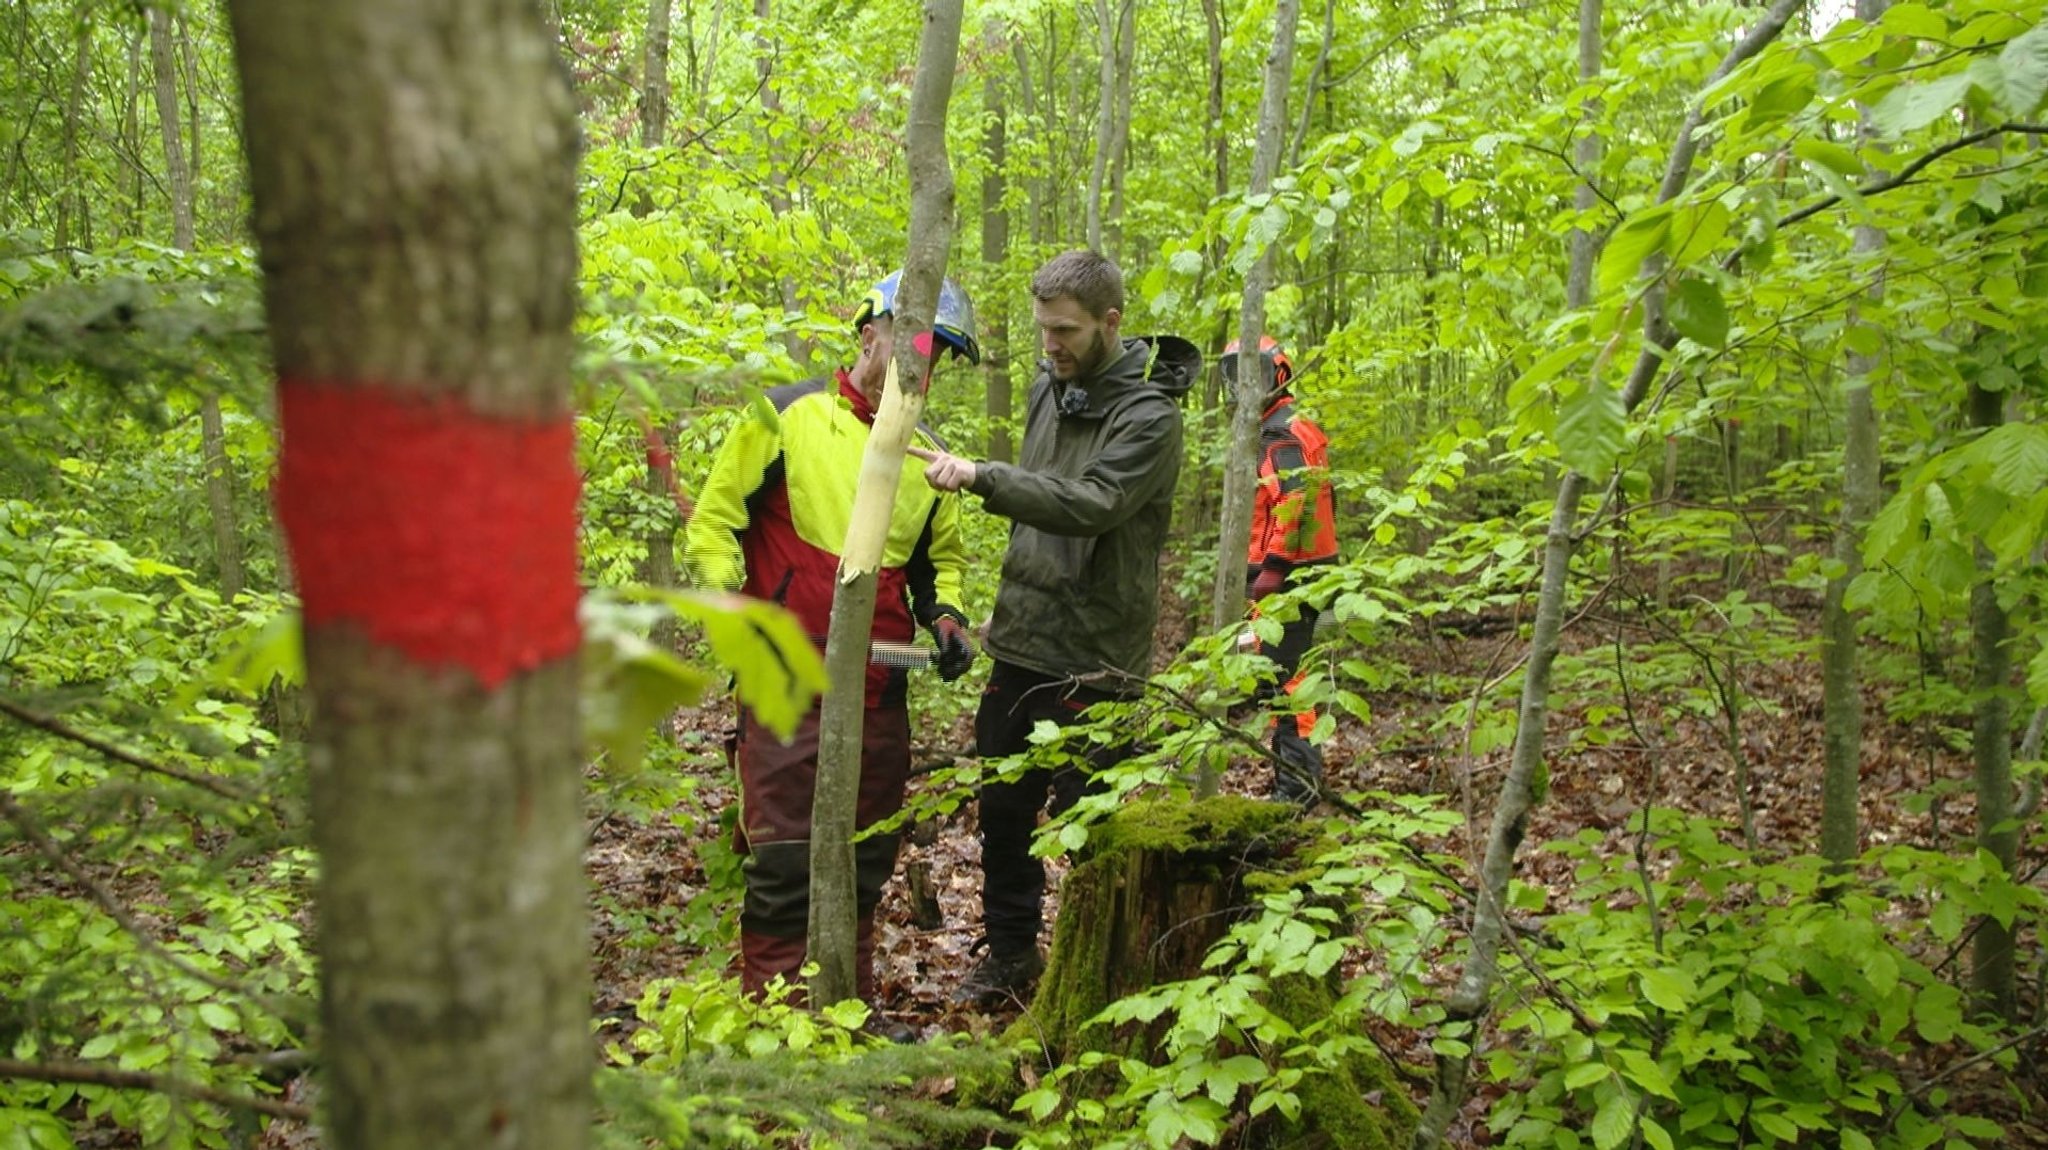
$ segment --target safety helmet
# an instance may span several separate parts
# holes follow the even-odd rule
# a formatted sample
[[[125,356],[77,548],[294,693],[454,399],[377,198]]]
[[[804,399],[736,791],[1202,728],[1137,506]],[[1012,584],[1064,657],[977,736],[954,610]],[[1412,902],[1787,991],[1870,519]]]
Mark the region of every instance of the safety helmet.
[[[981,352],[975,336],[972,306],[964,290],[950,277],[941,286],[934,325],[935,334],[957,355],[965,357],[972,364],[979,364]],[[900,268],[875,285],[854,317],[854,329],[858,332],[879,316],[893,314],[894,304],[902,273]]]
[[[1287,389],[1294,375],[1291,360],[1272,336],[1262,336],[1260,343],[1260,356],[1267,366],[1273,390],[1277,391]],[[1234,384],[1240,342],[1232,339],[1225,347],[1221,363],[1224,380]]]

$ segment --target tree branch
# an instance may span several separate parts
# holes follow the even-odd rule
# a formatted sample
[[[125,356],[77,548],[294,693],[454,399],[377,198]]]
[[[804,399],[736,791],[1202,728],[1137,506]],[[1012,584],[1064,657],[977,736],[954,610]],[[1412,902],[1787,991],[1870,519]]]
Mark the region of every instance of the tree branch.
[[[282,1018],[288,1013],[268,998],[201,968],[169,950],[109,891],[72,858],[8,792],[0,789],[0,816],[13,824],[37,851],[85,891],[97,905],[140,945],[188,977],[214,989],[254,1000]]]
[[[46,1082],[108,1086],[119,1089],[147,1091],[192,1099],[219,1106],[253,1111],[274,1117],[310,1123],[316,1115],[312,1107],[280,1100],[226,1091],[172,1076],[152,1074],[78,1062],[31,1063],[12,1059],[0,1059],[0,1078]]]
[[[1895,189],[1908,183],[1914,176],[1940,158],[2006,133],[2048,135],[2048,125],[2008,122],[1968,134],[1921,154],[1895,174],[1875,181],[1857,190],[1857,196],[1865,198]],[[1841,202],[1842,196],[1830,194],[1814,203],[1795,210],[1780,218],[1775,226],[1781,229],[1809,218]]]
[[[85,747],[111,760],[201,788],[233,801],[251,801],[256,797],[224,779],[189,771],[157,762],[72,727],[53,717],[44,715],[4,698],[0,698],[0,712],[20,722]]]

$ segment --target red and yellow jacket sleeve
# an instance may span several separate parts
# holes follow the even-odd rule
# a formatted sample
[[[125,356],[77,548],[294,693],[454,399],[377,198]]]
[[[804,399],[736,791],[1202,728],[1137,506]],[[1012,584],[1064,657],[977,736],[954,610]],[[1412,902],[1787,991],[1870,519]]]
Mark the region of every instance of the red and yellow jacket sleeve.
[[[751,411],[740,419],[717,452],[710,472],[699,493],[696,508],[685,530],[685,564],[693,583],[700,588],[728,591],[739,589],[746,575],[741,538],[751,524],[748,498],[761,487],[768,470],[782,452],[780,428]]]

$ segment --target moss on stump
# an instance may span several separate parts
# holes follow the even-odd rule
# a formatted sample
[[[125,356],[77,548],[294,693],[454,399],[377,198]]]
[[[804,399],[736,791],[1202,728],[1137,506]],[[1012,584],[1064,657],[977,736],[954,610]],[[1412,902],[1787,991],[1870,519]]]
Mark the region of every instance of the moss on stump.
[[[1151,1058],[1165,1026],[1112,1028],[1090,1021],[1109,1004],[1129,994],[1202,974],[1202,958],[1242,914],[1249,900],[1246,878],[1265,890],[1312,848],[1316,831],[1293,806],[1223,795],[1196,803],[1164,798],[1135,803],[1092,829],[1088,844],[1062,886],[1049,963],[1030,1008],[1010,1029],[1006,1040],[1064,1062],[1090,1050]],[[1367,1046],[1329,1072],[1307,1076],[1295,1090],[1302,1104],[1297,1121],[1261,1120],[1263,1134],[1253,1144],[1374,1150],[1405,1146],[1417,1116],[1412,1103],[1378,1053]],[[1267,1007],[1301,1030],[1328,1019],[1338,995],[1334,980],[1290,976],[1269,989]]]

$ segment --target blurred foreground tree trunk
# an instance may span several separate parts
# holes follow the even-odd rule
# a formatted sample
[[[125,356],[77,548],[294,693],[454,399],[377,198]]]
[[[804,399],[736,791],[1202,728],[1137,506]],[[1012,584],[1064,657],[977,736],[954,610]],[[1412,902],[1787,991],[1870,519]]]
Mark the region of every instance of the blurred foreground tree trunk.
[[[588,1031],[587,932],[581,853],[575,464],[568,390],[575,294],[575,104],[537,7],[526,0],[231,0],[254,211],[283,430],[276,498],[303,604],[307,684],[315,706],[307,753],[320,872],[317,896],[326,1144],[335,1150],[573,1150],[586,1144],[593,1059]]]

